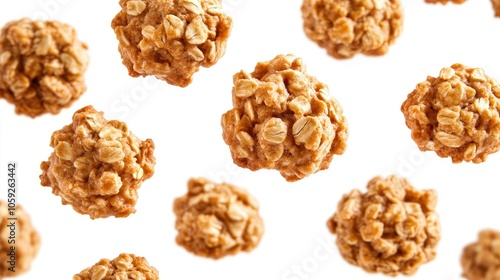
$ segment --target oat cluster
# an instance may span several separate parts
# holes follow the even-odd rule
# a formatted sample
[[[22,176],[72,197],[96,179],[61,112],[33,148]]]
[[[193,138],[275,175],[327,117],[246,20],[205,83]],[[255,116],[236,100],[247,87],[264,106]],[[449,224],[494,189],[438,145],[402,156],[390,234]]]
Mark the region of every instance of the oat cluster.
[[[15,113],[35,117],[46,113],[57,114],[62,109],[68,107],[85,92],[84,76],[89,60],[86,45],[77,39],[76,32],[71,26],[57,21],[32,21],[26,18],[7,23],[0,32],[0,97],[15,105]]]
[[[143,280],[159,280],[159,274],[156,268],[150,265],[144,257],[140,257],[130,254],[123,253],[113,260],[102,259],[94,265],[85,269],[81,272],[73,276],[72,280],[126,280],[130,279]]]
[[[366,193],[355,190],[344,196],[338,205],[337,211],[329,220],[327,224],[331,232],[337,235],[336,242],[343,258],[349,263],[360,267],[368,272],[378,272],[393,276],[400,274],[411,275],[417,272],[419,266],[434,259],[436,254],[435,250],[440,238],[440,229],[438,216],[435,212],[437,197],[435,190],[417,190],[405,179],[393,175],[386,178],[375,177],[368,184]]]
[[[500,0],[491,0],[492,6],[495,13],[495,15],[496,17],[500,17]]]
[[[128,69],[129,75],[134,77],[152,75],[173,85],[184,87],[191,83],[193,74],[198,71],[200,66],[211,67],[224,55],[228,38],[232,27],[232,19],[223,13],[220,0],[120,0],[121,10],[112,21],[112,26],[119,41],[119,51],[122,57],[122,62]]]
[[[489,154],[496,152],[500,149],[500,85],[494,80],[486,75],[481,68],[472,68],[459,64],[455,64],[450,67],[444,67],[437,78],[428,76],[426,81],[419,83],[413,92],[409,94],[406,101],[402,104],[401,109],[406,119],[406,124],[411,130],[411,135],[421,151],[434,151],[441,157],[451,157],[454,164],[464,161],[477,163],[484,162]]]
[[[329,93],[327,86],[313,77],[308,75],[302,60],[292,55],[279,55],[272,60],[258,63],[253,73],[248,73],[242,70],[233,76],[234,87],[232,91],[233,103],[233,108],[224,114],[221,121],[224,141],[229,145],[233,160],[238,166],[251,169],[255,171],[262,168],[279,170],[282,176],[288,181],[297,181],[318,171],[328,168],[334,154],[340,155],[345,151],[348,133],[347,126],[341,106]]]
[[[306,35],[320,46],[327,49],[328,54],[336,58],[352,58],[355,54],[362,53],[368,55],[382,55],[387,53],[389,46],[394,43],[401,33],[403,25],[403,11],[399,0],[304,0],[302,7],[302,15],[304,22],[304,28]]]
[[[40,237],[38,232],[34,228],[28,214],[21,205],[17,205],[15,209],[15,217],[17,217],[15,228],[15,244],[9,243],[10,232],[9,223],[13,221],[6,218],[13,217],[9,215],[7,202],[4,200],[0,200],[0,279],[7,277],[14,277],[24,273],[30,269],[32,261],[34,260],[38,253],[40,246]],[[15,272],[9,271],[10,263],[9,265],[10,257],[9,255],[11,246],[15,246]]]
[[[188,181],[188,191],[186,195],[178,198],[174,201],[174,211],[177,218],[175,226],[178,231],[176,242],[190,252],[200,256],[217,259],[243,251],[249,252],[259,244],[264,231],[263,222],[258,212],[259,208],[257,201],[246,191],[227,183],[218,184],[202,178],[193,178]]]
[[[469,280],[500,280],[500,232],[498,231],[488,229],[481,231],[478,235],[478,239],[477,241],[466,246],[463,251],[461,258],[461,263],[463,270],[463,277]]]
[[[108,121],[103,116],[103,112],[98,112],[90,105],[75,112],[73,116],[73,122],[52,134],[50,145],[54,150],[47,161],[42,162],[41,167],[43,172],[40,177],[42,186],[51,187],[54,194],[60,196],[63,204],[70,204],[78,213],[87,214],[93,219],[112,216],[119,217],[126,217],[135,212],[135,207],[138,197],[137,191],[143,182],[154,174],[155,157],[153,156],[154,144],[151,139],[142,141],[132,134],[125,123],[115,120]]]
[[[446,4],[450,2],[454,4],[461,4],[467,1],[468,0],[425,0],[426,3],[437,4],[435,3]]]

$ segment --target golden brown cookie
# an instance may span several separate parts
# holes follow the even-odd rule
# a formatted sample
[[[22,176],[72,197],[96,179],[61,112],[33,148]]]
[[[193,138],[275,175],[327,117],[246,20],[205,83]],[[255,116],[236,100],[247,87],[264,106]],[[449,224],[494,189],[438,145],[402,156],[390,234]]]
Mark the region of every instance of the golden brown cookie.
[[[192,82],[192,75],[199,70],[199,66],[211,67],[224,55],[227,41],[233,24],[231,18],[225,15],[222,9],[220,0],[120,0],[121,10],[112,21],[112,26],[119,41],[119,51],[122,57],[122,62],[128,69],[130,76],[135,77],[152,75],[173,85],[185,87]]]
[[[478,239],[477,241],[466,246],[463,251],[461,258],[461,263],[463,271],[463,277],[469,280],[500,280],[500,232],[490,229],[481,231],[478,235]]]
[[[329,93],[327,86],[306,73],[306,69],[303,60],[292,55],[278,55],[272,61],[259,62],[252,73],[248,73],[242,70],[233,76],[234,86],[232,92],[234,108],[225,113],[222,117],[223,139],[229,146],[233,160],[237,165],[254,171],[264,168],[278,170],[287,181],[297,181],[318,171],[328,168],[334,154],[340,155],[345,151],[348,133],[347,126],[341,106]]]
[[[73,280],[115,280],[121,279],[125,280],[129,279],[146,280],[159,280],[159,272],[154,267],[150,265],[144,257],[140,257],[130,254],[123,253],[113,260],[102,259],[94,265],[85,269],[81,272],[73,276]]]
[[[93,219],[112,216],[119,217],[126,217],[135,212],[135,207],[138,197],[137,192],[143,182],[154,174],[155,159],[153,155],[154,147],[154,142],[150,139],[142,141],[132,134],[125,123],[115,120],[108,121],[103,116],[103,112],[98,112],[91,106],[87,106],[73,113],[73,122],[52,134],[50,145],[54,150],[47,161],[41,162],[41,168],[43,172],[40,176],[42,186],[51,187],[54,194],[61,197],[62,205],[70,204],[74,210],[81,214],[87,214]]]
[[[34,228],[28,214],[21,205],[17,205],[12,211],[7,209],[11,208],[6,201],[0,199],[0,279],[7,277],[14,277],[26,273],[31,267],[32,262],[37,256],[40,246],[40,235]],[[14,221],[7,218],[16,218]]]
[[[358,266],[370,273],[379,272],[393,277],[399,274],[410,275],[415,274],[420,266],[434,259],[436,254],[436,247],[440,238],[440,229],[438,216],[435,211],[438,196],[434,190],[417,190],[405,179],[393,175],[386,178],[378,177],[373,178],[368,184],[366,193],[355,190],[344,196],[338,204],[337,211],[329,220],[327,224],[331,232],[337,235],[336,243],[343,258],[352,265]]]
[[[382,55],[387,53],[389,46],[394,43],[401,33],[403,26],[403,11],[399,0],[365,0],[361,1],[343,0],[303,0],[302,9],[302,15],[304,22],[303,26],[307,36],[321,47],[326,48],[328,54],[336,58],[352,58],[355,54],[362,53],[368,55]]]
[[[202,178],[193,178],[188,181],[187,194],[176,199],[174,203],[174,211],[177,218],[175,226],[178,231],[176,242],[190,252],[199,256],[217,259],[243,251],[249,252],[259,244],[264,231],[263,222],[258,212],[259,208],[257,201],[246,191],[227,183],[214,183]]]
[[[46,113],[57,114],[64,108],[68,107],[82,95],[86,89],[83,77],[88,65],[89,60],[87,50],[87,45],[77,39],[75,29],[67,24],[56,21],[33,21],[25,18],[7,23],[0,32],[0,97],[15,105],[17,114],[27,115],[33,118]]]
[[[486,75],[482,69],[469,67],[459,64],[454,64],[450,67],[444,67],[437,78],[428,76],[426,81],[419,83],[413,92],[409,94],[406,101],[402,104],[401,108],[406,120],[406,124],[411,130],[411,136],[421,151],[434,151],[441,157],[451,157],[453,163],[468,162],[480,163],[485,161],[488,155],[500,150],[500,85],[494,80]]]

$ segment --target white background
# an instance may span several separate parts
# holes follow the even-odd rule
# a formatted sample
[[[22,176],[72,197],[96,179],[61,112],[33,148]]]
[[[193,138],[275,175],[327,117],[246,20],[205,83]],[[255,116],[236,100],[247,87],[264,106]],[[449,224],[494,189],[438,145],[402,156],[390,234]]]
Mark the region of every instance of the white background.
[[[110,26],[111,20],[119,10],[118,1],[36,0],[9,1],[0,0],[0,24],[23,17],[51,18],[69,23],[76,28],[80,39],[88,44],[91,60],[85,78],[89,89],[79,100],[56,116],[48,115],[34,119],[14,114],[13,106],[0,99],[0,191],[0,198],[6,198],[7,160],[19,161],[19,201],[31,215],[33,224],[41,234],[42,245],[30,271],[16,279],[67,279],[103,258],[114,258],[123,252],[144,256],[159,270],[162,279],[294,279],[394,279],[379,275],[371,275],[343,261],[334,245],[327,251],[321,244],[335,242],[326,227],[326,220],[333,214],[342,195],[355,188],[365,189],[367,181],[377,175],[405,175],[416,188],[435,188],[439,193],[438,210],[441,218],[442,236],[436,260],[423,266],[412,279],[431,279],[446,280],[461,279],[459,259],[463,246],[476,239],[477,232],[484,228],[500,228],[499,179],[500,154],[491,155],[484,164],[454,164],[431,153],[420,153],[410,136],[399,107],[418,82],[425,81],[427,75],[437,76],[441,68],[457,62],[485,69],[486,74],[500,80],[500,18],[494,18],[490,0],[472,0],[462,5],[430,5],[421,0],[402,0],[405,12],[404,31],[385,56],[373,58],[360,55],[348,60],[335,60],[303,34],[299,0],[227,0],[226,10],[233,17],[234,26],[225,55],[215,67],[200,70],[188,88],[178,88],[152,78],[146,79],[129,77],[117,50],[118,43]],[[348,147],[344,155],[335,157],[329,169],[294,183],[288,183],[275,171],[264,170],[253,172],[235,167],[221,135],[220,116],[231,107],[232,75],[242,69],[252,71],[257,62],[269,60],[282,53],[292,53],[304,59],[309,73],[329,85],[331,92],[342,105],[349,124]],[[124,219],[112,218],[93,220],[60,203],[60,198],[53,195],[50,188],[39,186],[40,163],[52,153],[49,143],[52,132],[71,122],[73,112],[89,103],[104,112],[106,118],[126,121],[132,131],[141,139],[152,138],[156,145],[156,174],[140,188],[136,213]],[[226,180],[249,190],[259,200],[266,231],[260,245],[253,251],[215,261],[194,256],[175,244],[173,199],[185,193],[187,179],[193,176],[201,176],[216,180]],[[291,273],[294,266],[302,271],[301,276]]]

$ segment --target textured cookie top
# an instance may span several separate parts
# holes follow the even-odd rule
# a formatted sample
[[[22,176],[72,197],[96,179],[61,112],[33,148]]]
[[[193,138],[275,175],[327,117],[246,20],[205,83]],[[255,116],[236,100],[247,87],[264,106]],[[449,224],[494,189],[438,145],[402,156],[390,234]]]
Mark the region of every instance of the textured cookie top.
[[[73,116],[73,122],[52,134],[50,145],[54,150],[47,161],[41,163],[41,168],[43,172],[40,177],[42,186],[47,186],[52,188],[53,193],[60,196],[63,204],[70,204],[78,213],[90,215],[92,219],[111,216],[126,217],[135,211],[134,207],[138,198],[137,191],[143,182],[154,174],[155,157],[153,156],[154,144],[151,139],[142,141],[132,134],[125,123],[115,120],[108,121],[103,116],[103,112],[98,112],[90,105],[77,111]]]
[[[496,280],[500,279],[500,232],[489,229],[481,231],[478,235],[478,239],[477,241],[466,246],[463,251],[461,258],[461,263],[463,270],[463,277],[469,280]]]
[[[349,58],[359,53],[370,55],[383,55],[388,51],[389,45],[393,44],[402,31],[403,23],[403,11],[399,0],[304,0],[302,7],[302,15],[304,22],[304,28],[306,35],[320,46],[327,49],[328,54],[336,58]]]
[[[341,254],[346,261],[363,269],[368,272],[380,272],[388,275],[395,276],[399,274],[412,275],[418,270],[419,266],[434,259],[436,254],[436,247],[440,237],[440,229],[438,216],[435,212],[437,197],[435,190],[417,190],[405,179],[393,175],[386,178],[378,177],[373,178],[368,184],[366,193],[355,190],[344,196],[338,205],[337,211],[329,220],[327,224],[331,232],[337,235],[337,244]]]
[[[346,148],[346,143],[348,134],[346,121],[341,107],[337,100],[330,96],[327,86],[308,74],[302,60],[292,55],[278,55],[273,60],[258,63],[253,72],[249,74],[243,70],[233,76],[234,87],[232,91],[233,103],[234,108],[223,115],[221,121],[224,141],[229,145],[234,162],[241,167],[257,170],[262,168],[279,170],[282,176],[288,181],[297,181],[318,171],[328,168],[334,154],[342,155]]]
[[[37,256],[41,243],[39,233],[34,228],[31,222],[31,218],[21,205],[17,205],[14,211],[16,220],[7,220],[14,217],[9,212],[8,202],[0,199],[0,280],[4,277],[13,277],[21,275],[29,270],[33,261]],[[11,257],[9,255],[11,246],[15,246],[15,272],[9,270]],[[8,238],[13,236],[11,226],[13,221],[14,222],[15,234],[13,239]],[[12,239],[16,243],[11,243]]]
[[[127,280],[131,279],[142,280],[159,280],[159,272],[154,267],[150,265],[144,257],[140,257],[130,254],[123,253],[113,260],[102,259],[94,265],[85,269],[81,272],[73,276],[72,280]]]
[[[197,72],[200,66],[207,67],[214,65],[225,53],[226,43],[232,29],[232,19],[224,14],[219,0],[120,0],[121,10],[112,21],[112,26],[119,41],[119,50],[121,54],[123,63],[128,69],[130,75],[134,77],[152,75],[173,85],[184,87],[192,83],[192,75]]]
[[[402,104],[401,108],[406,120],[406,124],[412,131],[411,136],[422,152],[432,150],[442,157],[450,157],[455,164],[464,161],[477,163],[484,162],[489,154],[496,152],[500,149],[500,85],[494,80],[486,75],[482,69],[469,67],[459,64],[455,64],[450,67],[444,67],[437,78],[428,76],[426,81],[419,83],[413,92],[409,94],[406,101]]]
[[[32,21],[27,18],[7,23],[0,32],[0,96],[16,106],[16,113],[36,117],[45,113],[58,114],[62,108],[69,107],[86,89],[83,77],[88,65],[89,59],[86,45],[77,39],[75,30],[69,25],[56,21]]]
[[[191,178],[188,183],[188,190],[187,194],[176,199],[174,203],[174,211],[176,215],[177,243],[196,255],[217,259],[229,255],[233,255],[241,251],[252,251],[259,243],[264,231],[262,220],[258,213],[259,207],[257,202],[247,191],[227,183],[217,184],[202,178]]]

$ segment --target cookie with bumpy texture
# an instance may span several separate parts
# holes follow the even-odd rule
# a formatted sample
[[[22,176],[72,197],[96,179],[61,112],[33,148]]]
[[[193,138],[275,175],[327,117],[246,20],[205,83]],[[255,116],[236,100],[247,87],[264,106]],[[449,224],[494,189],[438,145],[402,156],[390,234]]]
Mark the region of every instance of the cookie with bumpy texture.
[[[215,183],[203,178],[192,178],[188,182],[186,195],[175,199],[173,208],[177,219],[175,225],[178,232],[176,239],[177,244],[196,255],[216,259],[236,254],[242,251],[249,252],[258,246],[264,232],[263,222],[258,212],[259,206],[256,200],[245,190],[227,183]]]
[[[29,116],[33,118],[47,113],[58,114],[62,109],[70,106],[85,92],[84,73],[86,72],[89,60],[86,44],[78,40],[75,29],[69,25],[58,21],[44,21],[38,20],[34,21],[25,18],[7,23],[0,32],[0,97],[15,105],[15,113]]]
[[[119,43],[118,49],[121,55],[123,64],[128,68],[129,75],[133,77],[152,75],[173,85],[185,87],[191,83],[193,74],[198,71],[200,66],[208,68],[214,65],[224,55],[227,43],[232,27],[232,19],[223,12],[220,0],[120,0],[121,11],[116,15],[111,24]]]
[[[144,181],[154,175],[155,158],[153,154],[154,144],[151,139],[142,141],[129,130],[126,124],[117,120],[106,120],[103,116],[103,112],[98,112],[91,106],[87,106],[74,113],[72,123],[53,133],[51,138],[50,145],[54,150],[47,161],[41,163],[42,174],[40,175],[41,185],[52,188],[53,193],[61,197],[62,205],[70,204],[79,214],[87,214],[93,219],[112,216],[119,217],[126,217],[135,212],[135,207],[138,197],[138,190]]]
[[[463,161],[477,163],[484,162],[490,154],[497,152],[500,148],[500,86],[498,82],[486,75],[483,69],[468,67],[458,63],[442,69],[437,77],[428,76],[426,81],[419,83],[403,103],[401,107],[408,127],[411,131],[411,136],[421,151],[434,151],[439,157],[450,157],[453,163],[459,163]]]
[[[404,178],[393,175],[386,178],[376,177],[369,181],[367,188],[367,192],[363,193],[358,190],[354,190],[344,196],[338,204],[336,213],[328,220],[327,224],[331,232],[337,235],[336,243],[343,258],[351,264],[357,266],[370,273],[379,272],[393,277],[399,274],[410,275],[415,274],[420,266],[433,260],[436,254],[436,248],[441,236],[438,216],[435,211],[438,196],[434,190],[417,190]]]
[[[233,76],[234,85],[232,90],[233,108],[224,114],[221,121],[224,142],[229,146],[233,160],[237,165],[254,171],[265,168],[278,170],[287,181],[297,181],[314,173],[328,168],[334,155],[340,155],[344,153],[348,135],[347,122],[343,114],[342,108],[338,101],[330,95],[328,87],[314,77],[307,74],[303,60],[293,55],[278,55],[274,59],[264,62],[259,62],[252,73],[248,73],[242,70]]]

